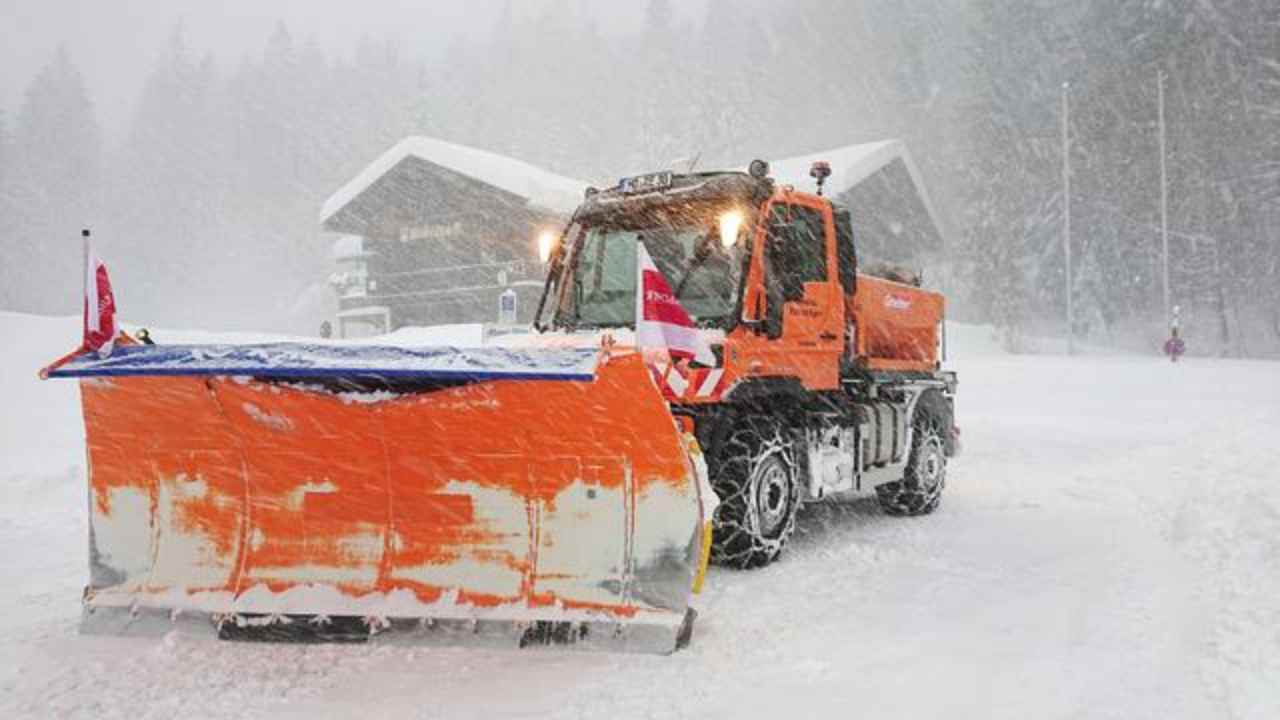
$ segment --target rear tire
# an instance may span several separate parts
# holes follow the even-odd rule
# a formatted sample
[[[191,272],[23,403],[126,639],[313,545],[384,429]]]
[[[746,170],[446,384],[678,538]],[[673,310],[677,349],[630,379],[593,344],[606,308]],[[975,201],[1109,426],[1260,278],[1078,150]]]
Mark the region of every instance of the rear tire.
[[[712,485],[721,501],[715,513],[712,549],[712,560],[718,564],[743,569],[762,567],[776,560],[793,532],[801,495],[796,451],[783,423],[775,418],[764,416],[746,416],[739,419],[727,438],[712,454],[709,471]]]
[[[876,487],[877,497],[884,513],[896,516],[914,516],[930,514],[938,507],[945,484],[947,459],[942,421],[926,407],[919,407],[916,418],[913,423],[911,454],[902,480],[883,484]]]

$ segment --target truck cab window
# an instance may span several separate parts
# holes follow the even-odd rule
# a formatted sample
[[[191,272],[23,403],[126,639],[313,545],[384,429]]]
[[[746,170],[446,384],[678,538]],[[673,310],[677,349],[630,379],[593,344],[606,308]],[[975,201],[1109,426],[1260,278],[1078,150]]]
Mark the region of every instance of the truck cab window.
[[[731,325],[741,285],[744,246],[741,242],[725,247],[719,236],[716,219],[722,206],[699,206],[666,218],[640,213],[612,218],[612,222],[586,225],[570,259],[562,281],[566,283],[556,317],[561,326],[606,328],[631,326],[635,321],[636,267],[637,247],[642,245],[671,286],[677,298],[700,327],[725,327]]]
[[[847,208],[835,207],[834,212],[834,223],[836,232],[837,256],[840,282],[846,295],[853,295],[856,289],[856,274],[857,270],[856,251],[850,213]]]
[[[803,285],[807,282],[823,282],[828,280],[823,216],[820,210],[796,205],[774,204],[770,214],[767,282],[788,301],[797,300],[803,297]]]

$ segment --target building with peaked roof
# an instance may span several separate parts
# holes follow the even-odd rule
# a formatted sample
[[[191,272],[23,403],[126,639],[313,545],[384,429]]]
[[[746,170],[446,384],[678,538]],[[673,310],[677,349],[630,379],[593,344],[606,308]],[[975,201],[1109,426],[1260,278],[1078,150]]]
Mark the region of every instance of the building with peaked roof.
[[[541,288],[543,269],[537,255],[536,237],[547,229],[557,233],[582,196],[586,185],[510,158],[425,137],[409,137],[393,146],[337,191],[324,203],[320,218],[323,229],[339,235],[333,247],[337,268],[330,281],[339,296],[337,335],[345,337],[375,334],[406,326],[497,320],[499,303],[515,301],[514,316],[519,323],[530,320]]]

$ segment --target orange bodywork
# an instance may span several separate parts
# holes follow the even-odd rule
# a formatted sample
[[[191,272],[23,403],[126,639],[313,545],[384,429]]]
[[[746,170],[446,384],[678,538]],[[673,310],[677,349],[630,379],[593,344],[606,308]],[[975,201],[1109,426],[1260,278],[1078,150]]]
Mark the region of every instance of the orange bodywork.
[[[726,335],[723,344],[723,362],[720,368],[689,368],[687,364],[658,367],[656,371],[665,398],[683,404],[707,404],[721,402],[725,393],[744,380],[767,378],[794,378],[809,391],[835,390],[840,387],[842,360],[852,358],[853,364],[865,370],[895,372],[934,372],[941,361],[940,331],[945,315],[945,299],[941,294],[865,274],[857,274],[855,294],[846,296],[839,280],[835,225],[830,203],[820,196],[781,188],[759,208],[759,217],[768,217],[770,204],[785,203],[821,211],[825,222],[827,281],[805,283],[803,298],[784,304],[780,337],[769,337],[758,330],[767,310],[765,247],[770,240],[764,222],[756,228],[744,286],[741,323]]]
[[[427,392],[354,396],[236,377],[122,377],[81,380],[91,474],[91,577],[86,606],[191,608],[219,612],[552,620],[683,618],[701,555],[703,532],[697,478],[683,439],[638,354],[625,354],[603,363],[591,382],[499,380],[456,385]]]
[[[940,328],[945,312],[945,301],[941,294],[867,275],[858,275],[857,291],[848,301],[855,330],[854,355],[862,366],[873,370],[930,371],[937,369],[940,359]]]

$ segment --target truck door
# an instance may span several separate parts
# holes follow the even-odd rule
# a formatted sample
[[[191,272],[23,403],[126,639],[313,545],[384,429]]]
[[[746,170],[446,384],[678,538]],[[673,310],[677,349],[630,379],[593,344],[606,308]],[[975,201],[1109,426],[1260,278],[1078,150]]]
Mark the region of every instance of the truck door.
[[[830,206],[816,198],[794,197],[772,202],[766,213],[766,231],[761,254],[764,316],[760,318],[765,342],[756,347],[764,374],[785,374],[797,377],[810,389],[832,388],[838,385],[839,358],[843,348],[844,311],[834,244],[834,226]]]

